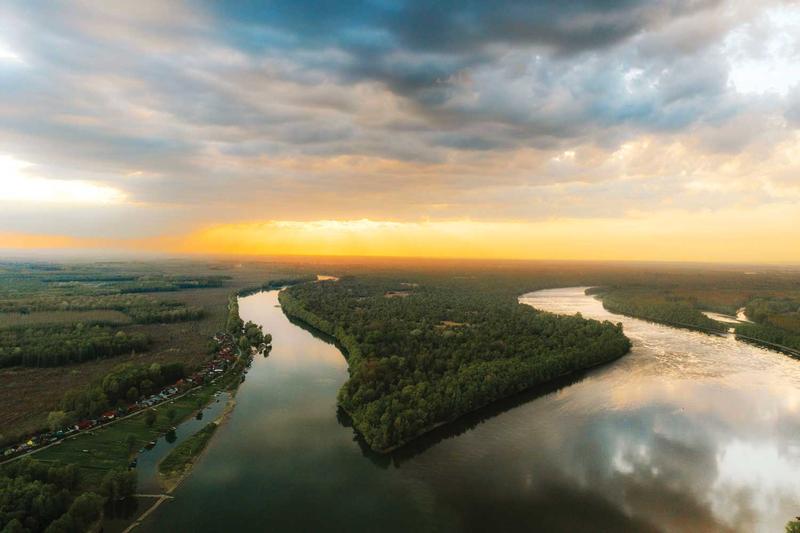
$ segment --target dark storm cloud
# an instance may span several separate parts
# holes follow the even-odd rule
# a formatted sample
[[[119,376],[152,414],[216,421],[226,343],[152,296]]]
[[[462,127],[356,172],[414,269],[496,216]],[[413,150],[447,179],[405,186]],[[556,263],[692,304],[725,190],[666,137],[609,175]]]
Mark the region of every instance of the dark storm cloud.
[[[223,23],[223,33],[229,41],[244,50],[257,54],[269,49],[334,48],[348,52],[350,61],[337,66],[334,74],[350,81],[366,80],[383,82],[396,93],[411,97],[427,106],[435,106],[447,100],[446,88],[451,77],[461,71],[494,61],[508,49],[518,47],[539,49],[541,53],[566,59],[582,52],[600,51],[648,30],[655,29],[682,17],[711,9],[719,5],[719,0],[673,0],[665,2],[634,0],[536,1],[503,0],[494,2],[472,1],[344,1],[293,2],[283,1],[239,3],[235,6],[212,3]]]
[[[102,128],[82,121],[75,141],[87,137],[96,147],[87,157],[117,159],[131,148],[157,160],[162,149],[199,151],[208,143],[239,143],[269,148],[268,155],[300,152],[319,155],[357,154],[437,161],[443,156],[436,149],[478,150],[507,149],[522,145],[550,148],[563,139],[597,136],[599,131],[630,123],[642,128],[677,129],[701,118],[705,112],[703,98],[720,94],[720,78],[715,70],[703,69],[707,79],[675,73],[680,82],[664,78],[665,64],[644,75],[663,84],[658,91],[645,90],[627,94],[621,82],[632,51],[605,53],[609,47],[684,17],[712,9],[718,3],[712,0],[527,2],[495,2],[257,2],[210,4],[201,12],[179,3],[159,10],[147,5],[126,15],[91,3],[47,8],[34,4],[15,4],[5,13],[13,36],[21,42],[31,67],[0,83],[8,104],[22,110],[35,104],[36,120],[22,112],[0,120],[0,126],[24,136],[33,127],[39,139],[60,139],[70,128],[60,123],[67,114],[111,122]],[[326,81],[344,88],[356,82],[379,83],[409,103],[404,113],[422,118],[416,127],[426,131],[424,144],[397,136],[414,136],[390,123],[365,125],[348,114],[359,105],[357,99],[341,97],[326,104],[337,116],[319,116],[324,102],[292,101]],[[135,114],[140,108],[157,112],[165,122],[154,128]],[[272,94],[277,84],[291,84],[298,90]],[[212,51],[243,56],[214,58]],[[52,124],[49,136],[44,123]]]
[[[579,208],[558,200],[563,191],[536,192],[546,205],[529,200],[537,187],[561,184],[611,182],[629,172],[610,157],[624,145],[646,137],[695,137],[704,150],[736,155],[764,138],[779,141],[787,135],[772,117],[795,128],[800,120],[797,90],[786,99],[740,95],[730,87],[724,37],[754,16],[740,5],[711,0],[622,1],[444,1],[165,3],[144,0],[122,6],[95,2],[7,2],[0,4],[0,43],[19,55],[19,61],[0,60],[0,153],[30,163],[47,178],[90,179],[124,191],[132,202],[183,207],[214,204],[214,213],[252,204],[275,213],[331,212],[333,194],[347,196],[346,209],[356,217],[381,210],[396,217],[437,216],[491,218],[502,211],[520,219],[570,214]],[[566,169],[551,161],[581,145],[594,155]],[[663,165],[646,178],[684,185]],[[602,196],[601,188],[588,188],[586,203]],[[439,206],[442,211],[419,211],[420,204]],[[604,190],[615,191],[626,186],[613,183]],[[632,193],[630,204],[643,201]]]
[[[492,44],[527,45],[542,45],[562,54],[607,47],[649,28],[658,26],[672,19],[716,6],[720,0],[673,0],[662,2],[642,0],[547,0],[534,2],[521,0],[467,1],[337,1],[296,2],[287,0],[266,2],[239,2],[235,6],[213,3],[221,17],[250,28],[249,32],[236,31],[230,36],[243,47],[253,49],[275,46],[345,47],[367,57],[398,48],[419,52],[445,53],[458,55],[473,54]]]

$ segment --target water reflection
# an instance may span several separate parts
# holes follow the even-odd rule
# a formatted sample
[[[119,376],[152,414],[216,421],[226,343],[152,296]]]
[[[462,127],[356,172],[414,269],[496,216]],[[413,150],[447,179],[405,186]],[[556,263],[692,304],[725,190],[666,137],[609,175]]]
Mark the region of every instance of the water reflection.
[[[797,438],[800,421],[797,415],[800,368],[793,359],[726,338],[682,331],[614,315],[614,319],[622,322],[634,345],[633,353],[596,380],[598,385],[611,385],[607,393],[591,384],[571,391],[577,396],[591,395],[591,400],[624,416],[624,423],[605,413],[590,423],[603,426],[608,433],[604,440],[614,452],[604,460],[623,477],[649,478],[654,490],[665,493],[667,488],[677,488],[711,519],[708,530],[728,528],[746,531],[772,531],[782,529],[783,524],[800,510],[800,457]],[[610,314],[596,301],[588,301],[579,288],[537,292],[521,300],[536,307],[559,312],[578,310],[586,317],[607,319]],[[631,506],[630,497],[619,496],[621,505]],[[633,420],[641,430],[631,432]],[[671,515],[661,520],[672,521]]]
[[[241,299],[242,317],[262,324],[275,338],[269,359],[257,358],[237,396],[237,406],[228,422],[219,429],[192,476],[176,492],[177,499],[159,508],[146,528],[156,531],[260,531],[264,529],[315,531],[775,531],[800,510],[800,414],[800,364],[787,357],[724,338],[669,328],[611,314],[579,288],[535,292],[521,300],[541,309],[621,322],[634,343],[632,353],[614,363],[496,404],[435,431],[389,456],[377,456],[364,447],[335,403],[336,392],[346,378],[346,364],[340,352],[326,338],[291,324],[276,306],[275,291]]]

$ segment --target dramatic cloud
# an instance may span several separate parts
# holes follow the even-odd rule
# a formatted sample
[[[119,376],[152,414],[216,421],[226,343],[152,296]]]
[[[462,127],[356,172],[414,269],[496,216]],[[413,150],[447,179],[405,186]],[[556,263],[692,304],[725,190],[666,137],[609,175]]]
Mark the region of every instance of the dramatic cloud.
[[[319,2],[169,3],[144,1],[120,6],[97,2],[32,3],[11,1],[0,4],[0,162],[0,182],[0,234],[59,234],[79,238],[150,238],[191,233],[201,228],[279,220],[372,220],[411,224],[470,220],[488,224],[539,224],[551,221],[638,220],[644,212],[659,220],[664,213],[729,214],[745,225],[771,207],[792,219],[772,221],[786,228],[798,215],[800,195],[800,5],[792,2],[735,0],[426,2],[414,0],[378,0],[370,2]]]

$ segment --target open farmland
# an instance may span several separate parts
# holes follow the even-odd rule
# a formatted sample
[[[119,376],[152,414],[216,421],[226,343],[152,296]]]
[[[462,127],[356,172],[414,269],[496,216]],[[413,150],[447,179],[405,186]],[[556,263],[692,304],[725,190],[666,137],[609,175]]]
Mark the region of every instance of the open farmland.
[[[0,402],[4,407],[0,412],[0,444],[7,443],[46,426],[48,413],[59,409],[66,391],[84,388],[108,374],[115,367],[124,363],[183,363],[189,369],[196,368],[208,358],[211,337],[225,325],[229,295],[242,289],[260,285],[272,279],[295,275],[300,271],[290,264],[263,262],[243,263],[207,263],[184,261],[171,261],[160,263],[100,263],[68,264],[10,263],[0,264],[0,328],[45,328],[79,323],[109,325],[126,334],[143,334],[150,340],[148,350],[74,364],[41,368],[18,366],[0,369]],[[177,309],[201,309],[189,319],[170,322],[136,323],[135,312],[144,309]],[[145,291],[157,282],[161,290],[168,283],[171,290]]]

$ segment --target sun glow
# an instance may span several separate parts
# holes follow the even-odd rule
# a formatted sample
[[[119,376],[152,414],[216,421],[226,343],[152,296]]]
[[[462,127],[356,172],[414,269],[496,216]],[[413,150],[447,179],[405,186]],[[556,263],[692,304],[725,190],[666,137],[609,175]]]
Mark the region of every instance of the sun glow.
[[[740,209],[701,213],[670,212],[633,214],[621,219],[557,219],[534,222],[430,221],[412,222],[360,220],[276,221],[214,225],[174,240],[174,251],[262,255],[342,255],[450,258],[473,258],[641,260],[711,261],[753,261],[798,262],[798,251],[780,244],[800,241],[800,209],[787,205],[766,208]],[[724,237],[731,227],[738,227],[736,241]]]
[[[29,171],[33,168],[32,164],[3,154],[0,158],[0,202],[44,203],[93,204],[114,204],[122,202],[125,198],[124,194],[120,191],[111,187],[98,185],[82,180],[49,179],[30,175]]]

